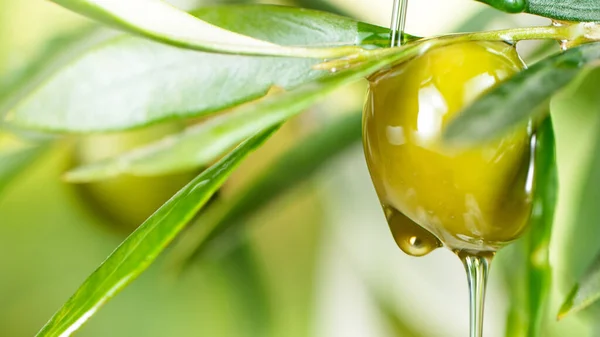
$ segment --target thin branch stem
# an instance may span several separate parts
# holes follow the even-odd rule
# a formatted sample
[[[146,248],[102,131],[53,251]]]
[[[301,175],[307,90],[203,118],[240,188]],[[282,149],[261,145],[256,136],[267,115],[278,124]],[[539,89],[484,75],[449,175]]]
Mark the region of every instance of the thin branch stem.
[[[572,26],[543,26],[541,27],[537,27],[517,28],[501,30],[466,33],[452,34],[428,38],[419,41],[438,39],[450,39],[454,42],[487,40],[488,41],[503,41],[511,43],[517,42],[523,40],[539,40],[543,39],[566,40],[572,39],[574,37]]]
[[[398,53],[402,49],[410,46],[427,45],[427,49],[431,47],[439,47],[451,44],[470,41],[502,41],[513,43],[524,40],[541,40],[550,39],[560,41],[571,41],[579,44],[600,41],[600,24],[594,23],[577,23],[569,25],[518,28],[490,31],[452,34],[437,36],[415,40],[398,47],[369,50],[364,50],[360,53],[345,56],[345,57],[316,65],[314,68],[319,70],[342,69],[347,68],[367,60],[382,58]]]

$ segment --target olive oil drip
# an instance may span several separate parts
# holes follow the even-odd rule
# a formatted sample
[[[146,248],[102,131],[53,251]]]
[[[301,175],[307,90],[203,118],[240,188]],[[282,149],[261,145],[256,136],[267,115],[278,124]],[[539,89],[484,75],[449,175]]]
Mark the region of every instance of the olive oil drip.
[[[483,324],[485,301],[486,289],[490,265],[495,252],[482,252],[460,251],[456,251],[456,253],[463,263],[467,276],[469,291],[470,313],[470,337],[483,337]]]
[[[428,254],[437,248],[442,247],[442,243],[438,238],[403,214],[392,207],[384,205],[383,206],[386,218],[395,241],[400,249],[407,254],[416,257],[420,257]]]

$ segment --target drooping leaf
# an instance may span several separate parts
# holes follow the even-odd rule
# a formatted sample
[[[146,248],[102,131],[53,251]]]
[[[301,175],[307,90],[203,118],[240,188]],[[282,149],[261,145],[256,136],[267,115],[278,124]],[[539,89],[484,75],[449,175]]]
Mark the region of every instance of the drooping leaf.
[[[493,139],[515,126],[526,123],[528,119],[548,110],[539,108],[545,103],[557,92],[569,84],[587,65],[592,64],[600,58],[600,43],[594,43],[573,48],[565,52],[555,55],[537,63],[495,87],[478,99],[459,114],[457,118],[450,123],[445,131],[444,136],[448,142],[467,145]]]
[[[171,119],[178,119],[206,115],[261,97],[272,87],[290,89],[328,74],[310,69],[318,61],[305,59],[221,55],[183,50],[124,35],[90,49],[67,67],[48,78],[30,95],[14,108],[8,116],[9,121],[21,127],[66,132],[93,132],[129,129]],[[229,30],[281,44],[349,44],[372,43],[387,37],[387,30],[328,13],[286,7],[241,5],[209,7],[193,13],[200,18]]]
[[[547,310],[552,281],[552,267],[550,263],[550,246],[558,193],[558,172],[556,158],[555,138],[551,118],[547,117],[536,132],[535,169],[535,174],[533,208],[531,219],[529,225],[531,229],[529,234],[526,253],[528,286],[526,292],[529,298],[528,321],[529,325],[527,337],[539,337]]]
[[[200,218],[176,247],[174,254],[178,260],[187,265],[201,256],[202,252],[221,237],[225,233],[234,232],[242,226],[245,220],[258,212],[279,196],[311,178],[318,170],[326,165],[342,151],[359,142],[361,138],[361,113],[357,112],[337,120],[308,136],[281,156],[246,187],[238,192],[231,200],[216,201]]]
[[[361,79],[393,62],[412,57],[428,47],[426,44],[407,48],[397,54],[382,60],[368,62],[356,68],[328,76],[302,86],[292,91],[276,93],[254,103],[241,106],[233,111],[191,128],[186,132],[169,137],[148,146],[109,160],[82,167],[68,173],[65,179],[78,182],[96,180],[124,173],[139,175],[157,175],[184,171],[209,163],[233,146],[257,131],[284,121],[307,108],[336,89]]]
[[[336,48],[318,48],[286,47],[233,32],[211,24],[189,14],[161,0],[134,0],[122,1],[100,0],[52,0],[56,3],[84,15],[119,29],[132,33],[163,43],[188,49],[236,54],[255,55],[286,56],[321,58],[338,57],[361,51],[358,47]]]
[[[600,21],[600,3],[596,0],[476,0],[490,5],[496,8],[509,13],[518,13],[523,12],[560,20],[569,21],[583,22]]]
[[[197,211],[202,207],[246,156],[258,147],[273,133],[275,129],[270,129],[254,136],[242,144],[228,155],[194,179],[159,209],[120,245],[80,287],[74,294],[40,331],[36,336],[68,336],[81,327],[99,308],[142,273],[157,257],[194,216]]]
[[[39,145],[35,146],[28,146],[28,147],[10,150],[0,150],[0,196],[3,191],[16,176],[20,174],[23,170],[37,158],[47,149],[47,145]]]

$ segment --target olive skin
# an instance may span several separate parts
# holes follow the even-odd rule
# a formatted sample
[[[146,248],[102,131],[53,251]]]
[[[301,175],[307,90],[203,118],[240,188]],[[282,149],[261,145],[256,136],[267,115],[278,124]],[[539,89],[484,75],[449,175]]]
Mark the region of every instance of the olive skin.
[[[452,250],[495,251],[505,244],[519,237],[526,227],[531,211],[532,154],[530,134],[525,126],[495,141],[467,149],[452,148],[442,143],[441,133],[450,120],[467,105],[487,90],[523,69],[524,65],[513,46],[499,42],[468,42],[434,49],[412,60],[371,77],[363,120],[363,136],[366,161],[383,209],[395,209],[431,233]]]

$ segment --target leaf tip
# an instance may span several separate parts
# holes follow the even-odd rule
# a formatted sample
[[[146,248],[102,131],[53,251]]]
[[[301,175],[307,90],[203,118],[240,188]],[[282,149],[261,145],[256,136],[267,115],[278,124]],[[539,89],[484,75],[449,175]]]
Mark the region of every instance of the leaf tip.
[[[569,312],[570,309],[567,306],[566,308],[563,304],[563,307],[561,307],[556,317],[556,321],[560,321],[566,317]]]
[[[578,293],[579,287],[577,284],[570,292],[567,297],[566,299],[560,308],[556,318],[558,322],[559,321],[563,319],[568,315],[573,312],[579,311],[582,308],[574,308],[574,299],[577,293]]]

